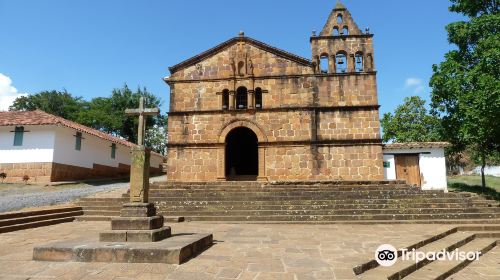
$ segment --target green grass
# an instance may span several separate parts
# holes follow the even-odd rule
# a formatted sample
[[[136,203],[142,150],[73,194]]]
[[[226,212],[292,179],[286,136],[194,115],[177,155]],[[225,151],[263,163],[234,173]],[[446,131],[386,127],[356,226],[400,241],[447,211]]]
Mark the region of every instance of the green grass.
[[[485,195],[490,196],[496,200],[500,202],[500,178],[492,176],[486,176],[486,188],[481,187],[481,176],[477,175],[463,175],[461,176],[452,176],[448,178],[448,187],[453,190],[471,192]]]

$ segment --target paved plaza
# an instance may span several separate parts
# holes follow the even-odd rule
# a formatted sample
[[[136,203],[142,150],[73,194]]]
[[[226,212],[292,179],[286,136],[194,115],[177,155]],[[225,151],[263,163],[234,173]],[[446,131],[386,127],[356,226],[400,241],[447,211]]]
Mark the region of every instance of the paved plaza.
[[[335,225],[247,224],[187,223],[171,224],[173,233],[210,232],[214,234],[215,244],[200,255],[181,265],[149,264],[72,263],[36,262],[31,260],[34,246],[54,241],[93,237],[97,239],[99,232],[109,228],[109,222],[75,222],[2,234],[0,236],[0,279],[79,279],[84,280],[95,279],[103,280],[152,279],[184,279],[188,280],[231,279],[357,279],[351,269],[356,265],[372,259],[374,250],[382,243],[388,243],[398,247],[412,244],[453,227],[453,225]],[[497,247],[480,260],[455,275],[453,279],[500,279],[499,252]]]

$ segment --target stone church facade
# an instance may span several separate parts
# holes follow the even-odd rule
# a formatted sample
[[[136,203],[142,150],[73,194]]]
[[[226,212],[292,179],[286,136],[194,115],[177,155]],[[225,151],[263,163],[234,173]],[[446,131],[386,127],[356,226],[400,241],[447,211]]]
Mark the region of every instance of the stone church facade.
[[[169,68],[171,76],[164,79],[170,87],[170,109],[168,123],[168,157],[166,167],[169,181],[265,180],[272,181],[323,180],[380,180],[384,179],[382,148],[372,34],[360,30],[345,7],[339,2],[331,13],[322,31],[311,36],[312,60],[295,55],[245,36],[241,31],[238,36],[200,54]]]

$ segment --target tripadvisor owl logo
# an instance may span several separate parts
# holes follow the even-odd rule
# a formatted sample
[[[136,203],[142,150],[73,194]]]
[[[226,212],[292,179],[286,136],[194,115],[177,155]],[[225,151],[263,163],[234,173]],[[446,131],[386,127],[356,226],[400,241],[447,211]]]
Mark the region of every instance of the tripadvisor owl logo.
[[[384,244],[379,246],[375,252],[375,259],[380,266],[382,266],[386,267],[391,266],[395,264],[397,260],[397,251],[394,246],[393,246],[389,244]]]

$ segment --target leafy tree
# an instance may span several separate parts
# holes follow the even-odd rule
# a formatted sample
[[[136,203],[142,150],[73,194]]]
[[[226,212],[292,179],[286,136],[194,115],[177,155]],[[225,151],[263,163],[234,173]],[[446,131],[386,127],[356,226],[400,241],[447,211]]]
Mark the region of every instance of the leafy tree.
[[[424,100],[417,96],[413,96],[404,98],[404,103],[396,108],[394,115],[390,113],[384,113],[381,123],[383,130],[383,142],[415,142],[438,141],[440,140],[440,121],[438,117],[431,115],[425,106],[425,100]]]
[[[106,98],[99,97],[91,100],[85,110],[80,111],[77,122],[123,138],[136,144],[137,140],[138,118],[124,114],[126,108],[138,108],[139,104],[139,100],[141,96],[145,98],[145,107],[159,107],[161,104],[161,100],[150,92],[145,88],[139,88],[134,92],[125,84],[122,88],[114,89],[110,97]],[[166,145],[166,136],[151,132],[145,134],[145,144],[157,152],[164,153],[162,147]],[[165,115],[157,115],[159,116],[147,117],[147,128],[155,127],[160,128],[165,127]]]
[[[453,145],[455,153],[468,149],[481,165],[482,184],[485,188],[484,168],[489,159],[497,159],[500,149],[500,127],[498,123],[500,119],[500,83],[499,79],[500,63],[500,36],[498,32],[500,25],[499,5],[498,0],[451,0],[452,4],[449,10],[465,15],[469,20],[452,23],[447,26],[448,38],[450,43],[456,45],[457,49],[448,52],[445,56],[445,60],[438,65],[433,65],[433,75],[430,81],[433,113],[442,118],[442,123],[444,135]]]
[[[42,110],[48,113],[56,115],[74,121],[81,109],[87,103],[80,97],[75,97],[65,90],[63,91],[57,91],[53,90],[51,91],[43,91],[36,94],[18,97],[8,109],[12,111],[30,111],[38,109]]]

